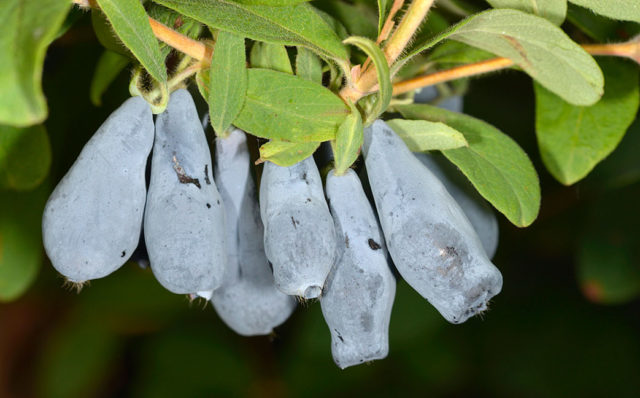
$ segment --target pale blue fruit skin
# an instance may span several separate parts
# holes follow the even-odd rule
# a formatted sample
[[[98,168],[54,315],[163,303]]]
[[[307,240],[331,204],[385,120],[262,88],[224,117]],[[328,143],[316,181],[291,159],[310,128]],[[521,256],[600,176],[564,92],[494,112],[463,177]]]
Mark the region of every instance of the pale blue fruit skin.
[[[480,240],[463,211],[441,183],[409,150],[401,139],[383,122],[379,120],[365,128],[363,150],[371,188],[389,252],[399,272],[412,287],[425,298],[451,323],[462,323],[470,317],[486,309],[487,301],[500,292],[502,285],[502,275],[487,257]]]
[[[387,260],[387,254],[382,234],[373,210],[364,192],[361,184],[355,172],[349,169],[344,175],[336,176],[333,169],[327,176],[326,191],[336,231],[337,251],[336,262],[326,282],[320,301],[323,314],[331,334],[333,359],[341,369],[386,357],[389,351],[388,336],[390,317],[396,289],[396,282]]]
[[[336,245],[333,221],[325,199],[320,176],[312,156],[290,167],[282,167],[269,162],[265,162],[260,187],[260,205],[261,217],[265,227],[264,245],[266,255],[273,267],[273,272],[277,288],[284,293],[309,299],[318,297],[334,262]]]
[[[451,195],[459,204],[469,219],[480,238],[489,258],[493,258],[498,247],[499,235],[499,229],[495,213],[487,203],[473,188],[467,189],[458,181],[454,181],[448,178],[442,167],[429,154],[416,154],[416,157],[422,161],[443,183]],[[428,86],[416,91],[414,98],[414,103],[428,103],[436,99],[438,95],[437,89],[433,86]],[[463,112],[463,97],[458,95],[447,98],[435,105],[441,108],[456,112]]]
[[[415,155],[443,184],[449,193],[456,201],[464,212],[474,228],[481,241],[488,258],[492,259],[496,252],[499,240],[499,231],[498,222],[495,213],[487,203],[471,186],[469,190],[464,189],[447,176],[442,165],[435,160],[432,155],[425,153],[415,153]]]
[[[190,294],[215,290],[221,285],[226,264],[224,208],[213,177],[213,170],[210,152],[194,103],[188,91],[181,89],[172,94],[166,110],[157,117],[151,168],[151,175],[144,221],[144,235],[151,268],[157,280],[169,291],[179,294]],[[191,180],[179,180],[179,170]]]
[[[225,208],[227,235],[227,268],[222,286],[214,292],[211,301],[220,318],[235,332],[245,336],[268,335],[291,315],[296,305],[295,299],[281,292],[276,288],[273,275],[264,251],[263,235],[264,235],[255,186],[251,174],[250,159],[245,132],[234,128],[227,137],[216,138],[215,179]]]
[[[146,197],[145,172],[147,159],[153,143],[154,124],[150,107],[141,97],[134,97],[129,99],[110,115],[86,144],[72,166],[53,191],[45,207],[42,224],[44,247],[54,267],[69,280],[78,283],[107,276],[122,266],[135,250],[139,240]]]

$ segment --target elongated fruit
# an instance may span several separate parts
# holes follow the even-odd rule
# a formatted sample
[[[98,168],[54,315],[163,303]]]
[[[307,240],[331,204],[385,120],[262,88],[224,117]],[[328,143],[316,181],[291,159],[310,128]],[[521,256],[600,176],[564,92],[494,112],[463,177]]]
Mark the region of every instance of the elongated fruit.
[[[151,175],[144,222],[144,234],[151,267],[155,276],[163,286],[174,293],[183,294],[199,293],[206,298],[221,285],[226,261],[224,211],[221,199],[213,179],[211,157],[205,136],[194,103],[188,91],[181,89],[172,93],[167,109],[156,119],[156,132],[152,158]]]
[[[322,311],[332,337],[332,352],[335,363],[342,369],[368,361],[385,358],[388,353],[388,333],[391,311],[395,294],[396,282],[388,264],[383,238],[374,213],[355,172],[348,170],[344,175],[336,176],[332,170],[327,177],[326,191],[336,231],[337,241],[337,250],[336,261],[328,278],[320,300]]]
[[[460,323],[486,308],[487,301],[502,289],[502,277],[499,271],[489,260],[476,233],[464,213],[442,184],[408,149],[402,140],[383,122],[379,120],[365,129],[364,153],[370,184],[390,254],[399,272],[407,282],[433,305],[449,322]]]
[[[294,298],[284,294],[276,288],[273,275],[264,251],[263,229],[256,192],[250,169],[250,158],[247,146],[245,132],[234,128],[227,137],[216,138],[215,179],[222,198],[226,214],[227,248],[227,268],[224,281],[221,287],[214,292],[211,301],[217,313],[228,326],[239,334],[249,336],[270,334],[274,328],[284,322],[292,313],[296,304]]]
[[[54,267],[72,282],[82,282],[103,277],[110,274],[124,264],[135,250],[139,240],[146,195],[145,176],[146,162],[153,143],[153,122],[151,110],[146,102],[139,96],[127,100],[106,120],[84,147],[77,159],[50,196],[44,211],[42,226],[44,247]]]
[[[307,298],[315,298],[320,295],[326,278],[334,262],[336,244],[333,221],[329,212],[323,192],[321,179],[313,157],[309,157],[290,167],[282,167],[269,162],[265,162],[260,189],[260,205],[261,215],[265,228],[264,246],[267,257],[272,264],[276,285],[283,293]]]
[[[497,249],[499,238],[499,231],[497,219],[495,213],[483,198],[469,184],[463,185],[464,181],[453,181],[445,171],[442,164],[435,160],[433,155],[425,153],[415,153],[414,155],[442,182],[450,195],[454,198],[469,220],[474,228],[481,241],[488,258],[493,258]]]

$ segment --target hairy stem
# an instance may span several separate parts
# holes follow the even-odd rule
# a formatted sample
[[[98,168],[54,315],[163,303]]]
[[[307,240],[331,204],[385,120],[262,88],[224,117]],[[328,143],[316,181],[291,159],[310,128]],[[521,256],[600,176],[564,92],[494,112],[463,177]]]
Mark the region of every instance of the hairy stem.
[[[513,66],[514,63],[509,59],[505,58],[495,58],[487,60],[456,67],[416,77],[406,80],[398,82],[393,85],[393,95],[398,95],[432,85],[462,78],[475,76],[504,69]],[[608,44],[591,44],[582,46],[586,51],[592,55],[611,56],[626,57],[634,60],[640,64],[640,41],[636,40],[629,41],[631,42]]]
[[[159,40],[193,58],[202,62],[205,69],[210,63],[213,49],[202,42],[190,38],[166,26],[153,18],[149,17],[149,22],[154,34]],[[72,2],[82,7],[91,8],[99,8],[94,0],[72,0]]]
[[[404,50],[426,16],[434,1],[435,0],[414,0],[411,4],[397,28],[385,46],[384,51],[390,66]]]
[[[384,52],[390,66],[400,55],[404,50],[426,16],[428,11],[433,4],[434,0],[413,0],[400,23],[385,45]],[[352,85],[347,86],[341,90],[340,95],[346,102],[349,101],[355,102],[364,96],[370,93],[377,84],[377,74],[374,68],[368,67],[362,74],[356,82]]]
[[[149,21],[153,32],[156,37],[168,45],[180,51],[197,60],[201,61],[205,69],[209,65],[212,57],[213,49],[202,42],[190,38],[177,32],[154,19],[149,16]]]

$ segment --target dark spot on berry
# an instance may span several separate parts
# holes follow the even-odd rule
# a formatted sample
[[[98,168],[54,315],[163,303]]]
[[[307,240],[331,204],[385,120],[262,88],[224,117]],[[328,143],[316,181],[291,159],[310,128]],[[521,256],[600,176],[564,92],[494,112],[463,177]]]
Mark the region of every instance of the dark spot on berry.
[[[121,257],[125,257],[126,255],[126,251],[123,250],[121,254]]]
[[[211,208],[211,207],[210,203],[206,203],[207,208]]]
[[[204,168],[205,179],[205,183],[208,185],[211,185],[211,181],[208,175],[208,165],[206,164]]]
[[[381,249],[381,245],[376,242],[372,239],[368,239],[368,243],[371,249],[373,250],[377,250]]]

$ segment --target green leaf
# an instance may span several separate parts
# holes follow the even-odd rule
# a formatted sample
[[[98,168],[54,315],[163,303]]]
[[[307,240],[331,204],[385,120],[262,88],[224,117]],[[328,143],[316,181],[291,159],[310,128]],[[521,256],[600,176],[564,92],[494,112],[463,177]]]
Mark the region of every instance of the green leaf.
[[[116,35],[113,30],[109,21],[103,12],[96,8],[93,8],[91,12],[92,27],[97,38],[101,45],[106,49],[131,59],[135,61],[135,57]]]
[[[47,105],[41,86],[42,71],[46,49],[59,30],[71,5],[69,1],[53,0],[43,0],[39,1],[25,0],[1,0],[0,5],[0,25],[4,31],[0,34],[0,86],[2,90],[0,97],[0,124],[8,124],[21,127],[37,124],[45,120],[47,116]]]
[[[259,150],[260,152],[260,162],[269,161],[283,167],[287,167],[295,164],[305,159],[313,154],[320,144],[319,142],[305,142],[307,143],[273,140],[261,146]]]
[[[640,269],[634,261],[629,248],[603,241],[601,237],[589,239],[582,239],[578,251],[578,278],[584,295],[590,300],[598,303],[617,304],[629,301],[640,295]]]
[[[430,53],[428,58],[430,62],[435,62],[439,64],[462,64],[473,63],[495,58],[495,55],[489,52],[467,45],[467,44],[455,41],[447,41],[438,46]]]
[[[603,16],[594,13],[590,10],[570,3],[567,12],[567,20],[593,39],[599,42],[618,41],[620,40],[621,22],[607,18]]]
[[[431,47],[445,38],[456,40],[512,60],[527,73],[545,87],[567,101],[576,105],[591,105],[598,101],[603,92],[603,75],[594,59],[583,49],[569,38],[562,30],[545,19],[516,10],[501,9],[486,11],[472,16],[461,22],[448,31],[426,43],[401,60],[399,66],[418,53]]]
[[[350,104],[351,112],[345,119],[339,128],[336,137],[334,148],[335,165],[336,175],[342,175],[358,158],[363,141],[363,127],[362,118],[357,108],[352,104]]]
[[[41,352],[38,376],[38,396],[42,398],[79,398],[97,395],[105,388],[104,375],[112,373],[121,356],[122,341],[118,335],[107,329],[105,318],[98,322],[76,315],[51,334],[43,344],[44,348]],[[68,378],[71,374],[74,380],[71,384]]]
[[[319,57],[318,57],[311,51],[303,47],[297,47],[296,66],[296,75],[303,78],[318,84],[322,84],[323,71],[322,70],[322,63]]]
[[[173,10],[155,3],[148,3],[146,6],[148,16],[156,20],[166,26],[192,39],[197,39],[200,35],[202,31],[202,25],[193,19],[180,14]],[[159,44],[162,55],[166,58],[172,50],[172,47],[165,43],[160,41]]]
[[[582,216],[585,220],[583,225],[578,226],[580,233],[577,250],[577,275],[584,295],[595,302],[609,304],[619,304],[638,297],[640,293],[640,236],[637,229],[640,224],[640,214],[637,210],[637,203],[640,196],[640,186],[636,185],[614,190],[597,197],[596,201],[590,204],[587,215]]]
[[[213,28],[230,31],[242,36],[255,40],[272,43],[295,46],[304,46],[321,54],[332,58],[346,60],[347,56],[346,50],[335,33],[325,19],[321,17],[317,11],[308,4],[304,3],[293,6],[275,7],[242,4],[229,0],[157,0],[155,1],[195,19]]]
[[[338,0],[324,0],[320,2],[314,2],[314,6],[317,7],[338,21],[345,28],[347,33],[344,37],[351,35],[362,36],[375,39],[377,35],[377,31],[376,27],[377,21],[377,15],[370,8],[366,7],[362,4],[351,4]]]
[[[379,15],[378,22],[378,33],[380,33],[381,32],[386,19],[387,13],[389,11],[389,7],[391,3],[390,0],[377,0],[378,6],[378,11]]]
[[[42,125],[38,125],[26,128],[18,128],[0,125],[0,189],[8,189],[21,191],[30,190],[38,186],[48,175],[51,163],[51,151],[49,138],[45,129]]]
[[[96,0],[101,9],[107,17],[117,35],[138,60],[147,71],[154,79],[162,84],[166,84],[167,76],[166,69],[164,63],[164,57],[161,53],[159,44],[153,33],[144,8],[139,0]]]
[[[577,5],[593,10],[595,13],[603,15],[613,19],[640,22],[640,3],[636,0],[568,0]]]
[[[566,185],[571,185],[585,177],[596,165],[614,150],[635,118],[640,101],[638,71],[636,66],[622,60],[606,58],[602,58],[599,63],[605,75],[605,93],[600,101],[590,107],[578,107],[567,103],[549,91],[536,84],[536,131],[542,159],[546,167],[557,180]]]
[[[240,113],[234,122],[237,127],[255,136],[277,140],[284,140],[297,142],[320,141],[331,140],[335,138],[336,131],[348,113],[348,109],[342,100],[326,88],[302,78],[289,74],[266,69],[248,69],[248,85],[245,103]]]
[[[240,112],[244,103],[247,87],[247,76],[245,46],[245,38],[229,32],[220,31],[217,38],[215,50],[213,54],[209,75],[208,91],[207,95],[209,107],[211,125],[218,135],[224,134],[227,129]]]
[[[526,227],[534,221],[539,211],[541,197],[538,176],[527,154],[509,137],[485,122],[467,115],[423,104],[395,105],[395,107],[404,117],[444,123],[461,132],[470,146],[461,148],[442,151],[444,155],[460,169],[482,196],[507,217],[515,226]]]
[[[500,8],[515,9],[542,17],[550,21],[556,25],[560,25],[565,21],[567,10],[567,0],[486,0],[493,8]]]
[[[42,183],[38,189],[30,192],[20,192],[0,191],[0,205],[3,210],[0,214],[0,302],[11,301],[23,294],[35,279],[43,259],[41,236],[41,217],[46,199],[50,191],[48,183]]]
[[[90,101],[96,106],[101,106],[102,102],[101,99],[102,95],[121,72],[130,62],[128,58],[110,50],[105,50],[99,58],[91,83],[90,90]]]
[[[284,45],[261,42],[255,42],[252,48],[250,56],[251,68],[259,68],[270,69],[286,73],[293,74],[290,60],[286,49]]]
[[[312,0],[234,0],[235,2],[243,4],[252,5],[280,6],[289,6],[311,1]]]
[[[393,130],[405,143],[412,152],[421,152],[435,150],[441,150],[452,149],[469,146],[463,134],[443,123],[420,120],[391,119],[386,122]]]
[[[390,78],[390,72],[385,55],[380,48],[372,40],[365,38],[352,36],[343,41],[344,43],[354,45],[363,50],[372,60],[376,70],[379,86],[377,98],[371,109],[367,112],[365,124],[368,125],[377,119],[379,115],[383,113],[388,108],[392,95],[393,90]]]

